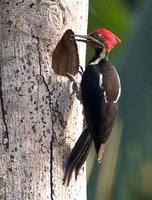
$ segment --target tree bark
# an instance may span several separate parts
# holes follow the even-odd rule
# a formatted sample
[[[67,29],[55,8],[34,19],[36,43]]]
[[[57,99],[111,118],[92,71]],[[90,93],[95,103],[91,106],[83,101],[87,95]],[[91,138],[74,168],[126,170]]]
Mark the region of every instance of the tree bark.
[[[82,131],[83,122],[82,111],[82,107],[79,101],[75,97],[70,95],[71,91],[71,84],[67,77],[56,74],[52,67],[52,55],[57,44],[66,30],[71,29],[77,33],[86,34],[88,5],[87,1],[79,0],[75,1],[69,0],[62,1],[58,0],[54,1],[46,0],[1,0],[0,3],[0,101],[0,199],[13,200],[23,199],[40,200],[86,199],[86,191],[85,168],[81,171],[77,181],[72,178],[70,186],[68,188],[62,184],[62,181],[66,163],[68,156],[78,136]],[[80,64],[84,67],[85,50],[84,46],[79,46]],[[81,78],[77,75],[75,75],[78,81]]]

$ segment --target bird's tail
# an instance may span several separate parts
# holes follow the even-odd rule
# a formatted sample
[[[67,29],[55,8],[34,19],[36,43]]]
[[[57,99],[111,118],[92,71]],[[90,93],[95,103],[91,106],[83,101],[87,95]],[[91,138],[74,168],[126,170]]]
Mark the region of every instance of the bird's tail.
[[[75,169],[75,179],[77,179],[78,173],[80,169],[84,163],[86,159],[90,149],[92,142],[92,138],[90,134],[88,129],[85,129],[80,136],[75,145],[71,153],[67,162],[66,169],[63,180],[63,184],[65,184],[67,181],[67,185],[68,187],[72,174],[72,173]]]

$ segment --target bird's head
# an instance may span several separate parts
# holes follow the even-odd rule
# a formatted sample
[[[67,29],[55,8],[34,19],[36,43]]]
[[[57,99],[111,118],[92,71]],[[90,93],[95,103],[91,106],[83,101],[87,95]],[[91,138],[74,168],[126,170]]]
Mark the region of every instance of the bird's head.
[[[119,43],[122,41],[115,35],[115,34],[110,31],[106,29],[97,29],[96,31],[92,32],[87,35],[75,35],[76,39],[76,41],[79,41],[84,42],[91,45],[95,50],[95,51],[101,48],[105,47],[108,53]]]

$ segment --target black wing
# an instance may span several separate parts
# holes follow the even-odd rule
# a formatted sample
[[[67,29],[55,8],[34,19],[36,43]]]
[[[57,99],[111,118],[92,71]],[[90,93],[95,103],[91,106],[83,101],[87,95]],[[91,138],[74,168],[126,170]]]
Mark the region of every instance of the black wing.
[[[102,144],[106,143],[112,129],[113,124],[117,110],[117,101],[115,104],[114,102],[119,92],[119,83],[115,68],[107,61],[103,61],[97,65],[89,65],[86,69],[83,75],[81,83],[81,89],[82,101],[84,108],[87,123],[94,142],[97,154],[99,153],[99,150]]]

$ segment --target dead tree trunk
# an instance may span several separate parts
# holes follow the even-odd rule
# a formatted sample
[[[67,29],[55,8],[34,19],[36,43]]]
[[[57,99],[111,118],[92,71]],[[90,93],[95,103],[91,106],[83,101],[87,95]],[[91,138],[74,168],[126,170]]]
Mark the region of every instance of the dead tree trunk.
[[[86,199],[85,169],[81,171],[76,183],[73,176],[70,186],[67,189],[62,183],[63,175],[67,158],[76,139],[81,132],[83,124],[82,107],[79,102],[74,96],[70,96],[70,92],[71,82],[64,76],[67,71],[70,71],[70,66],[66,67],[66,62],[70,61],[70,52],[66,61],[63,61],[63,72],[56,64],[52,69],[52,55],[57,44],[66,30],[71,29],[76,33],[85,34],[87,25],[87,1],[79,0],[66,0],[62,1],[58,0],[54,1],[46,0],[1,0],[0,3],[0,200],[22,200],[27,199],[34,200],[55,200]],[[85,48],[83,46],[79,48],[80,60],[80,64],[84,67]],[[63,50],[67,51],[66,44],[63,44],[63,48],[58,51],[59,57],[54,57],[58,60]],[[75,78],[79,79],[78,73]]]

